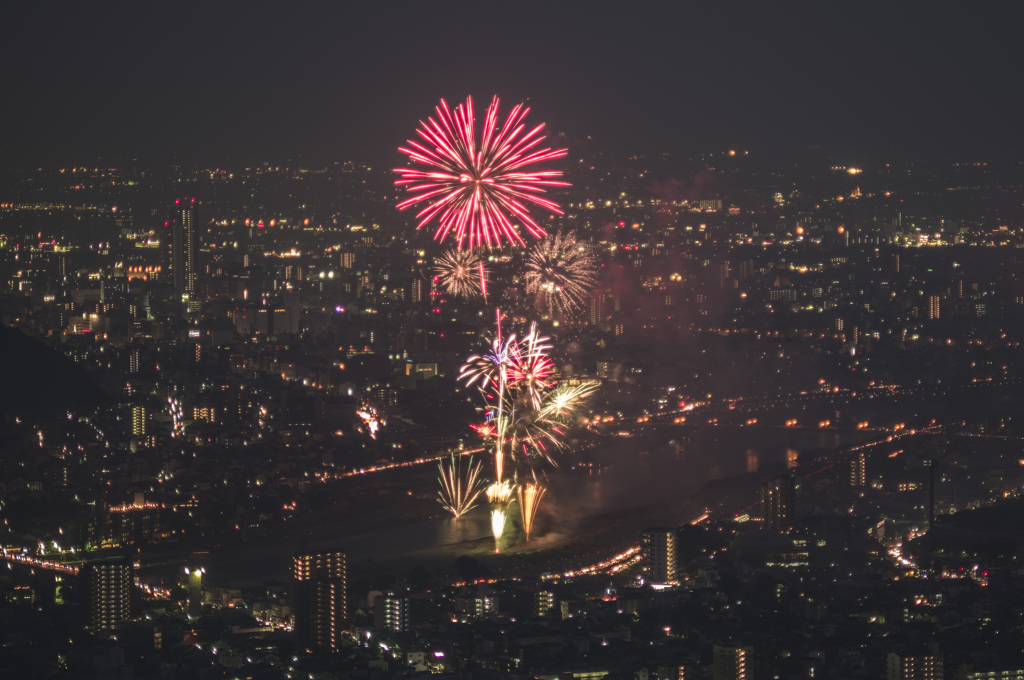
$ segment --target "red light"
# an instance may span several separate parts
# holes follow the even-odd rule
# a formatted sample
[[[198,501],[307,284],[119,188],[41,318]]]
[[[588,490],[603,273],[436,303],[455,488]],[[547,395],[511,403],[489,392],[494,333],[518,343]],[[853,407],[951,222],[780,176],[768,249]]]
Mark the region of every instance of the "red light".
[[[191,201],[191,203],[195,203],[195,198],[192,198]]]
[[[530,108],[515,106],[499,128],[498,122],[499,99],[494,97],[486,113],[481,146],[488,148],[487,160],[483,161],[478,154],[470,153],[466,161],[461,154],[450,155],[455,148],[476,148],[474,141],[475,118],[472,98],[452,109],[443,99],[436,109],[437,119],[429,118],[418,132],[435,152],[421,155],[415,142],[409,142],[412,148],[400,147],[399,151],[415,162],[427,166],[428,170],[406,167],[394,169],[402,177],[395,181],[396,186],[403,186],[413,194],[396,206],[401,211],[425,200],[429,205],[419,214],[424,216],[420,226],[436,218],[439,224],[434,237],[441,242],[451,231],[461,246],[464,240],[470,249],[483,245],[500,245],[502,241],[525,246],[523,238],[510,224],[511,213],[506,213],[508,200],[516,204],[515,219],[531,237],[541,238],[547,234],[526,211],[526,203],[531,203],[552,213],[563,214],[557,204],[535,194],[550,186],[569,186],[564,182],[553,179],[562,175],[561,171],[523,172],[521,167],[564,157],[568,150],[562,149],[535,148],[545,137],[536,134],[541,128],[528,132],[522,122]],[[433,168],[443,169],[449,179],[436,181]],[[486,203],[467,199],[479,194],[486,197]],[[450,161],[458,168],[454,174],[448,174]],[[446,205],[460,205],[455,209],[445,210]],[[491,170],[483,170],[481,162],[486,162]],[[469,178],[486,175],[475,182]],[[519,155],[527,149],[531,150],[525,155]]]
[[[625,226],[625,222],[624,221],[620,221],[618,224],[619,227],[623,227]]]
[[[175,205],[179,205],[181,200],[177,199],[176,198]]]

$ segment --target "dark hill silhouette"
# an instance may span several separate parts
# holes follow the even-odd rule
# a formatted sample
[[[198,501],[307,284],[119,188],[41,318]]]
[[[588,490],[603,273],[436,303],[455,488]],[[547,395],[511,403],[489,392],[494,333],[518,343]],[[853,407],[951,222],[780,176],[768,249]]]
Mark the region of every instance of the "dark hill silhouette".
[[[935,526],[925,534],[906,544],[903,549],[912,555],[919,557],[940,551],[956,556],[963,552],[980,554],[991,558],[999,556],[1014,556],[1018,547],[1024,546],[1024,499],[1016,498],[998,502],[991,506],[958,512],[954,516],[937,516]]]
[[[107,394],[93,379],[84,368],[62,354],[27,336],[19,330],[0,325],[0,416],[28,416],[95,405],[109,398]]]

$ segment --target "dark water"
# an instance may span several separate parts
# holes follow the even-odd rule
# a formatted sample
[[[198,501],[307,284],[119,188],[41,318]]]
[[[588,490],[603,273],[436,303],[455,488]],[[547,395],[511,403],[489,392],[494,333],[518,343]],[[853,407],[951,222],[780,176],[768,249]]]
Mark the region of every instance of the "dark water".
[[[711,479],[728,479],[747,472],[771,476],[796,463],[816,456],[816,451],[842,448],[883,437],[877,432],[697,425],[658,426],[643,436],[616,438],[592,449],[562,457],[561,469],[548,472],[549,491],[542,504],[535,534],[539,539],[566,534],[587,518],[619,510],[665,504],[666,521],[686,521],[694,494]],[[352,565],[413,551],[491,537],[488,508],[481,506],[457,521],[446,515],[393,527],[360,536],[308,544],[311,549],[340,548],[347,550]],[[1015,390],[1012,394],[971,394],[968,400],[961,391],[893,400],[873,399],[844,406],[844,420],[878,423],[906,422],[909,427],[919,427],[932,417],[941,422],[973,418],[996,418],[1018,413],[1022,400]],[[285,578],[295,543],[254,546],[236,552],[214,553],[207,564],[211,576],[236,584],[258,583],[271,578]],[[777,415],[778,422],[797,414],[804,422],[833,417],[835,407],[826,403],[816,407],[785,406]],[[381,473],[381,482],[405,481],[411,472],[402,470]],[[763,413],[757,416],[767,422]]]
[[[677,505],[711,479],[729,477],[742,473],[786,468],[787,460],[794,464],[799,452],[847,446],[878,436],[865,433],[825,431],[783,431],[752,428],[729,429],[693,427],[663,428],[649,436],[618,439],[585,452],[580,456],[583,466],[566,461],[564,468],[548,472],[549,490],[541,507],[556,512],[560,518],[574,518],[656,503]],[[400,552],[423,549],[491,536],[489,512],[486,507],[478,507],[462,518],[441,517],[395,527],[363,537],[321,544],[325,547],[344,548],[352,560],[382,557]]]
[[[548,472],[548,490],[536,522],[539,541],[571,532],[575,524],[594,515],[661,503],[671,508],[685,508],[687,500],[709,480],[750,472],[770,474],[796,464],[799,453],[847,446],[880,436],[872,433],[756,428],[722,428],[706,426],[661,427],[644,436],[618,438],[577,455],[563,458],[563,468]],[[485,503],[458,520],[445,516],[395,526],[357,537],[308,544],[311,549],[344,548],[353,566],[407,552],[491,537],[489,511]],[[229,579],[233,583],[256,582],[284,575],[293,546],[282,546],[280,553],[265,553],[256,558],[214,560],[210,567],[211,576]]]

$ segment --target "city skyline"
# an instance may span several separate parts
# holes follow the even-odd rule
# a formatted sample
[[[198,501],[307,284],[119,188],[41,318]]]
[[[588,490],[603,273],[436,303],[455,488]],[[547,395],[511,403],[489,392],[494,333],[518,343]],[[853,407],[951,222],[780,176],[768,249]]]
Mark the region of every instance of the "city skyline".
[[[744,1],[728,5],[470,4],[27,6],[13,10],[0,147],[0,648],[0,669],[18,678],[437,680],[1021,680],[1024,676],[1024,419],[1024,153],[1012,12],[861,5],[766,6]]]

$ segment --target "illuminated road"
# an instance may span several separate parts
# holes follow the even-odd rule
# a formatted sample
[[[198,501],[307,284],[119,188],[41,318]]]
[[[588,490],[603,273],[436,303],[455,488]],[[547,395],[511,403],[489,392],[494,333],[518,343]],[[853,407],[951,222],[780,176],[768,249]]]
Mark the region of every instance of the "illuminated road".
[[[80,567],[76,564],[70,564],[48,559],[42,559],[23,553],[10,553],[4,550],[1,558],[8,562],[8,568],[13,569],[14,564],[72,575],[79,575]],[[135,585],[152,597],[164,599],[169,599],[171,595],[171,589],[146,583],[136,580]]]
[[[324,475],[323,480],[334,479],[341,479],[369,474],[430,463],[436,463],[452,455],[464,456],[477,454],[486,450],[482,448],[477,449],[463,450],[452,450],[433,457],[420,458],[410,461],[397,462],[386,464],[378,465],[342,473],[331,475]]]

